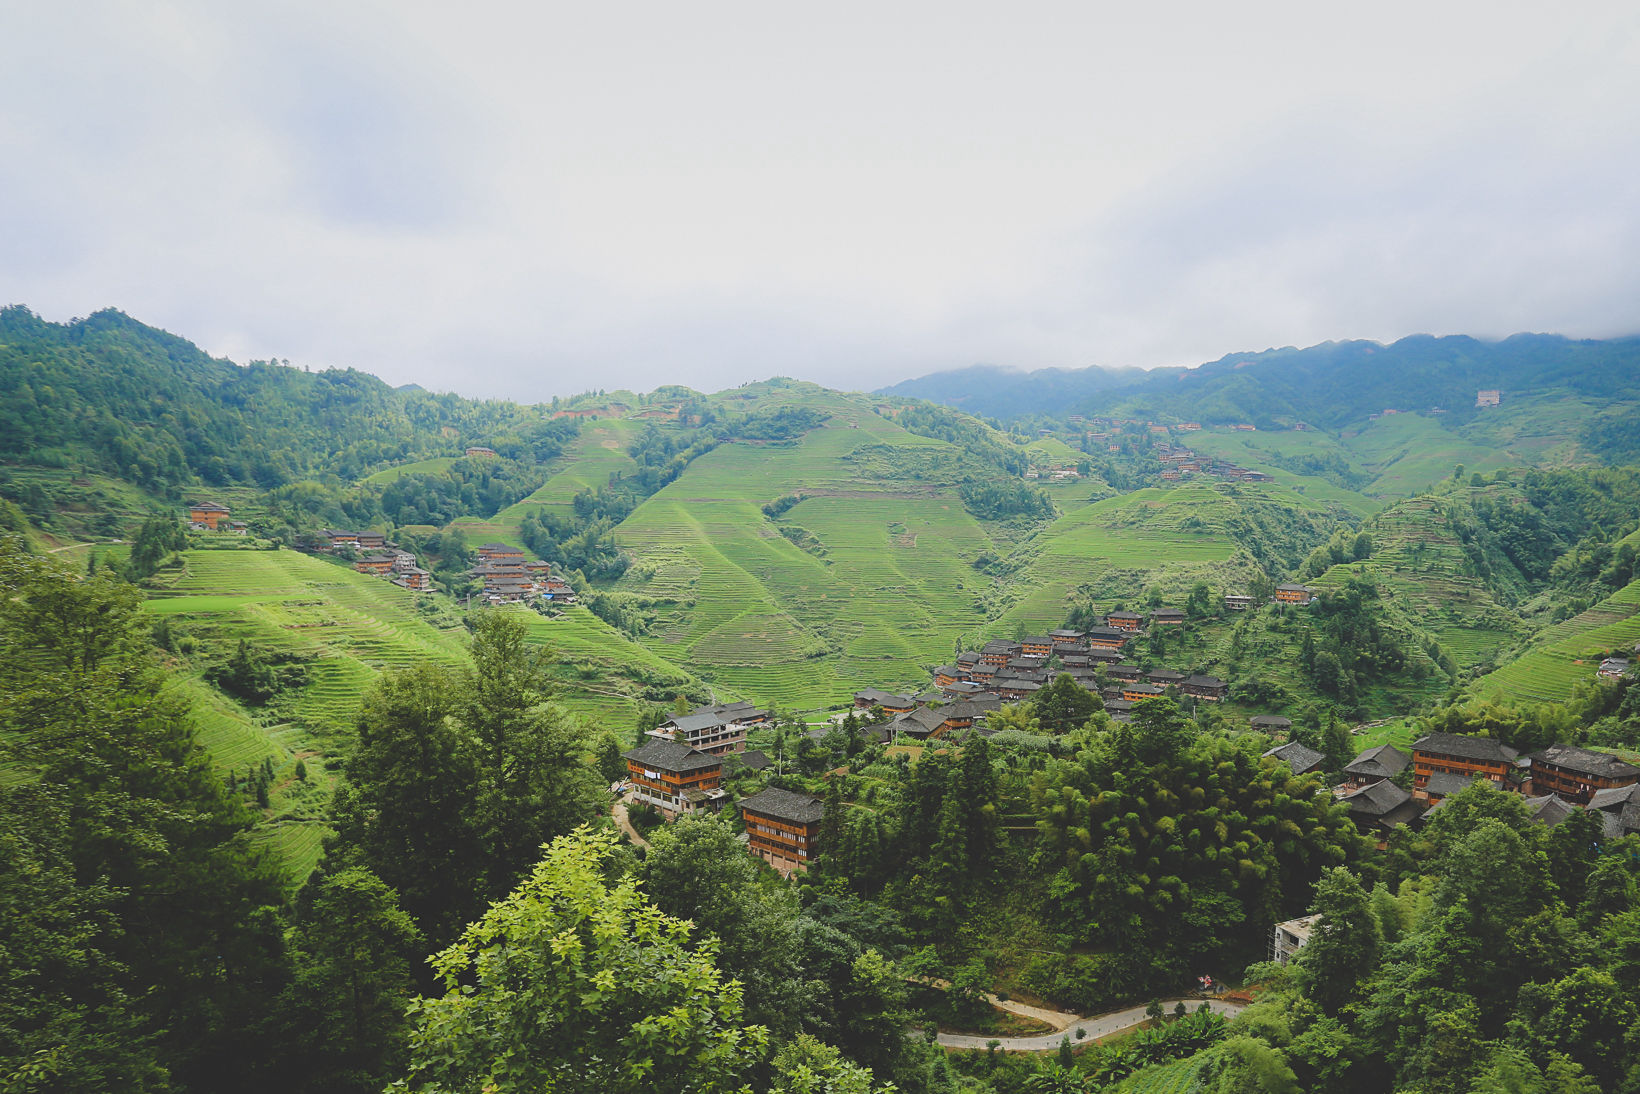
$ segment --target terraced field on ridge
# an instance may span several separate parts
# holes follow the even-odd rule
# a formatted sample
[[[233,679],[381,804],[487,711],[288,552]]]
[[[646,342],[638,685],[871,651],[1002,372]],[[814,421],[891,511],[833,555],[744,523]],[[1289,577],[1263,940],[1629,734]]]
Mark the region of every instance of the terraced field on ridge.
[[[1427,495],[1400,502],[1381,513],[1366,527],[1373,539],[1373,552],[1368,560],[1336,566],[1312,583],[1319,588],[1338,587],[1359,571],[1372,577],[1385,599],[1395,602],[1415,623],[1434,634],[1462,669],[1481,663],[1520,638],[1524,625],[1513,611],[1497,601],[1481,581],[1465,575],[1467,560],[1460,542],[1448,525],[1442,500]]]
[[[1601,656],[1613,649],[1631,651],[1640,637],[1640,581],[1635,581],[1586,611],[1546,630],[1525,654],[1482,678],[1475,691],[1481,696],[1509,700],[1561,701],[1570,697],[1576,684],[1593,680]]]
[[[931,454],[933,466],[957,454],[947,443],[913,435],[844,396],[807,390],[785,396],[788,403],[823,410],[833,418],[792,446],[729,443],[696,460],[680,478],[644,503],[616,532],[637,563],[619,588],[680,602],[644,641],[650,648],[728,688],[780,707],[806,709],[841,701],[865,682],[926,682],[920,666],[949,658],[956,639],[984,621],[982,596],[992,583],[970,565],[994,544],[947,485],[912,479],[885,480],[855,456],[872,446]],[[799,492],[805,499],[773,522],[759,511],[763,503]]]

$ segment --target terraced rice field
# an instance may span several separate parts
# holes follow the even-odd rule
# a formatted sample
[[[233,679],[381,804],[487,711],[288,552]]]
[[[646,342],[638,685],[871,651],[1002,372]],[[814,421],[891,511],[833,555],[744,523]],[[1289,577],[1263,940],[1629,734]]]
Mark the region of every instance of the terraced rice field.
[[[1119,600],[1135,603],[1146,582],[1161,582],[1184,589],[1202,579],[1217,587],[1225,586],[1225,567],[1239,551],[1236,543],[1208,520],[1186,530],[1181,523],[1222,506],[1224,500],[1208,486],[1189,485],[1170,490],[1152,489],[1107,499],[1066,514],[1019,548],[1014,558],[1024,566],[1011,591],[1019,598],[1001,618],[986,628],[988,634],[1010,633],[1018,623],[1033,631],[1061,624],[1079,586],[1088,586],[1103,607]]]
[[[1408,497],[1450,477],[1456,465],[1463,464],[1469,473],[1490,471],[1516,462],[1505,451],[1471,442],[1444,428],[1436,419],[1419,414],[1403,413],[1370,422],[1359,434],[1344,440],[1354,462],[1376,477],[1362,492],[1378,497]]]
[[[1278,484],[1324,507],[1335,507],[1362,519],[1381,508],[1381,501],[1317,477],[1300,475],[1279,466],[1272,457],[1336,456],[1352,463],[1351,454],[1330,436],[1312,431],[1254,432],[1223,430],[1205,430],[1185,437],[1187,446],[1200,453],[1228,460],[1240,466],[1270,474]]]
[[[1521,637],[1523,625],[1515,612],[1498,602],[1483,584],[1465,573],[1468,562],[1459,539],[1449,527],[1441,499],[1423,496],[1398,503],[1380,514],[1369,525],[1374,550],[1367,560],[1338,565],[1311,583],[1320,589],[1339,586],[1358,573],[1372,577],[1385,599],[1394,603],[1409,619],[1436,636],[1461,669],[1483,663]]]
[[[729,443],[696,460],[681,478],[648,500],[623,523],[616,534],[637,562],[619,588],[676,602],[645,645],[730,690],[786,708],[810,709],[839,702],[866,682],[926,681],[923,667],[950,656],[956,639],[983,621],[982,596],[992,583],[970,564],[995,545],[946,484],[879,480],[853,455],[878,445],[956,456],[946,443],[913,435],[841,395],[806,393],[787,399],[834,415],[795,446]],[[805,498],[774,523],[759,511],[765,502],[799,492]],[[781,533],[782,526],[807,542],[807,551]]]
[[[1204,1057],[1199,1055],[1144,1068],[1135,1072],[1111,1089],[1122,1094],[1188,1094],[1199,1089],[1198,1076],[1205,1061]]]
[[[1640,638],[1640,581],[1636,581],[1588,610],[1545,631],[1526,654],[1482,678],[1476,691],[1484,697],[1517,700],[1559,701],[1569,698],[1577,684],[1593,680],[1599,662],[1608,650],[1631,650]]]

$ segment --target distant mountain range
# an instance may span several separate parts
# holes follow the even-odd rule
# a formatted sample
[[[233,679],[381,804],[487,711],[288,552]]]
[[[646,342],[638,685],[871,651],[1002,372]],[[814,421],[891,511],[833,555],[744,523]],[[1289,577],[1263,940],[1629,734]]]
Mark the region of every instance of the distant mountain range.
[[[1334,431],[1386,409],[1425,410],[1438,407],[1459,417],[1475,409],[1477,391],[1496,389],[1515,397],[1556,393],[1591,400],[1597,419],[1600,406],[1640,401],[1640,337],[1605,340],[1574,340],[1555,335],[1519,334],[1495,343],[1464,336],[1413,335],[1389,345],[1357,340],[1229,355],[1195,368],[1136,372],[1096,368],[1019,373],[986,365],[941,372],[881,389],[878,394],[921,398],[1002,420],[1127,412],[1190,418],[1207,424],[1243,422],[1274,429],[1299,422]]]

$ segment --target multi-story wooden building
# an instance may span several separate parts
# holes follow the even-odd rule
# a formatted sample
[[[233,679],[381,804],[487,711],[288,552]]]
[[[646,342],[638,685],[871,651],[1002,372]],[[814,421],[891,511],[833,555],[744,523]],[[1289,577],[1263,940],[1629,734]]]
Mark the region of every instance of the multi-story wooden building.
[[[886,713],[895,714],[907,713],[915,709],[918,705],[914,697],[872,688],[866,688],[854,693],[854,706],[861,710],[868,710],[875,706],[880,706]]]
[[[353,564],[356,571],[361,573],[376,574],[387,574],[393,569],[393,556],[384,554],[376,554],[359,558]]]
[[[1640,769],[1608,754],[1568,745],[1557,744],[1532,754],[1530,771],[1532,792],[1536,795],[1552,793],[1580,805],[1587,805],[1597,791],[1640,784]]]
[[[1131,633],[1139,630],[1143,624],[1144,618],[1141,614],[1127,611],[1117,611],[1107,615],[1105,623],[1108,627]]]
[[[1169,608],[1160,608],[1152,613],[1151,621],[1153,626],[1183,626],[1186,621],[1186,615],[1182,610]]]
[[[524,558],[524,553],[522,549],[498,542],[493,542],[476,547],[476,553],[480,559],[491,561],[500,561],[504,560],[522,562]]]
[[[655,729],[649,731],[649,736],[679,742],[708,755],[722,755],[745,751],[747,726],[760,724],[767,720],[767,712],[748,703],[704,705],[687,714],[672,717]]]
[[[1412,795],[1421,800],[1430,799],[1429,786],[1431,777],[1438,774],[1455,775],[1467,780],[1477,777],[1485,778],[1501,789],[1509,787],[1516,769],[1517,751],[1490,738],[1444,733],[1432,733],[1418,739],[1413,746],[1414,783]]]
[[[1303,585],[1291,584],[1283,584],[1276,587],[1275,598],[1278,602],[1299,605],[1308,605],[1313,597],[1313,590]]]
[[[1089,631],[1087,636],[1090,650],[1121,650],[1130,637],[1128,633],[1115,627],[1096,627]]]
[[[1140,702],[1150,699],[1161,697],[1164,693],[1164,689],[1155,685],[1143,682],[1131,682],[1122,684],[1121,698],[1130,702]]]
[[[743,799],[739,804],[747,833],[749,850],[772,865],[783,874],[806,869],[818,854],[817,840],[824,809],[822,799],[777,788],[769,788]]]
[[[1022,652],[1024,656],[1046,658],[1051,654],[1053,647],[1053,639],[1047,636],[1029,636],[1021,639]]]
[[[189,507],[190,523],[193,528],[201,530],[217,531],[220,523],[228,517],[230,510],[218,504],[209,502],[190,502]]]
[[[1012,658],[1019,655],[1022,650],[1022,645],[1017,642],[1002,640],[993,640],[986,643],[980,651],[980,660],[985,663],[1000,666],[1004,665]]]
[[[1224,700],[1228,693],[1228,685],[1225,681],[1209,675],[1193,674],[1185,679],[1180,686],[1182,692],[1197,699],[1215,702]]]
[[[1254,607],[1255,601],[1252,596],[1241,594],[1226,594],[1223,599],[1226,609],[1234,611],[1244,611]]]
[[[652,738],[639,747],[624,753],[636,801],[652,805],[671,818],[684,813],[720,807],[726,793],[722,788],[722,762],[718,757],[706,754],[675,741]]]

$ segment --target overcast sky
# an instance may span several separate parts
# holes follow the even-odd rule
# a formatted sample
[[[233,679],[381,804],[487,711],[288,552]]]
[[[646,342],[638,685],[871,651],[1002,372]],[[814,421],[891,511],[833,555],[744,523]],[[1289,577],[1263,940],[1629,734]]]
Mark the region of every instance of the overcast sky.
[[[1025,368],[1194,364],[1232,352],[1342,338],[1535,330],[1596,337],[1640,332],[1640,4],[1318,3],[712,3],[40,3],[0,0],[0,298],[60,321],[111,305],[232,358],[360,367],[396,383],[533,400],[590,389],[684,383],[709,391],[781,373],[854,389],[980,362]]]

